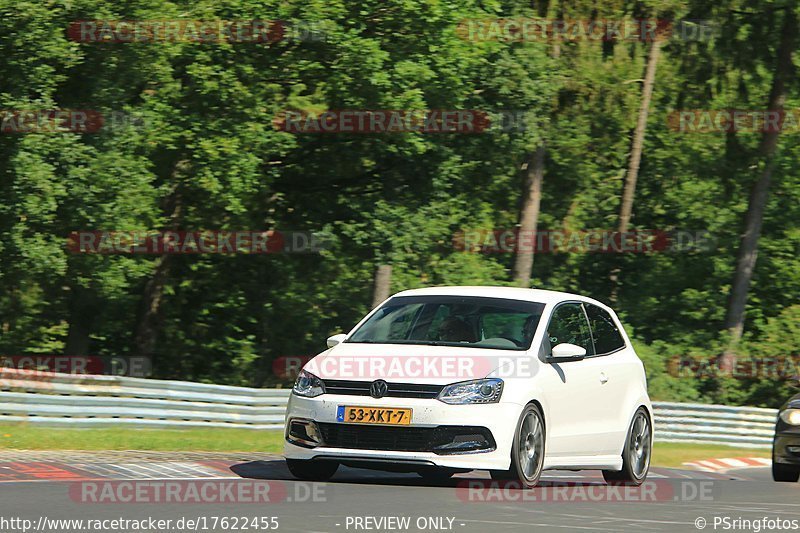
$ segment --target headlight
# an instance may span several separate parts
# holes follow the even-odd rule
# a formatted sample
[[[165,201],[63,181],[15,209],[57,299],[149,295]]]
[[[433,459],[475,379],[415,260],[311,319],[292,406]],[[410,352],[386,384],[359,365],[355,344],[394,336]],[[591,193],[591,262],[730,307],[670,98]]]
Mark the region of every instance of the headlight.
[[[780,418],[788,424],[793,425],[800,426],[800,409],[794,409],[790,408],[785,410],[780,413]]]
[[[462,382],[446,386],[441,392],[438,397],[439,400],[448,404],[477,404],[498,403],[501,396],[503,388],[503,383],[502,379],[492,378],[479,380]]]
[[[293,387],[293,392],[299,396],[308,397],[315,397],[325,393],[324,385],[321,379],[307,371],[301,370],[297,378]]]

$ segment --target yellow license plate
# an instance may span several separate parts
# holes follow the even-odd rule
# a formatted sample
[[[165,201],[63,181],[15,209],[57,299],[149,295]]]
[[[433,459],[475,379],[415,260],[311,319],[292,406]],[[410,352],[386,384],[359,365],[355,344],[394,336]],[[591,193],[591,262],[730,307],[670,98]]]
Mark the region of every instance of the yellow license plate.
[[[337,420],[340,422],[360,424],[395,425],[410,425],[412,416],[412,409],[406,408],[385,408],[350,406],[339,406],[337,413]]]

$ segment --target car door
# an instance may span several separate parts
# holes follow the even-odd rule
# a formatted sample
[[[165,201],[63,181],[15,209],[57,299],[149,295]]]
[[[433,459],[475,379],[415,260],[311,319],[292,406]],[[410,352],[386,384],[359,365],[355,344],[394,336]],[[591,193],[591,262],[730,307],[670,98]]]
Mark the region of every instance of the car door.
[[[611,453],[618,453],[625,439],[630,422],[629,417],[636,400],[636,389],[634,385],[640,381],[640,370],[639,361],[632,348],[626,344],[616,322],[609,312],[598,306],[586,303],[584,305],[590,325],[595,352],[593,358],[605,378],[602,386],[603,410],[608,422],[603,431],[598,437],[598,443],[602,443],[603,449],[609,449]]]
[[[609,416],[601,409],[602,381],[602,370],[593,356],[594,350],[590,328],[581,302],[562,302],[555,307],[549,319],[539,357],[544,361],[541,372],[542,388],[546,398],[548,419],[548,456],[598,455],[603,453],[602,447],[598,447],[596,438],[605,431],[604,425]],[[549,359],[553,347],[562,343],[575,344],[586,349],[587,357],[582,360],[556,362]]]

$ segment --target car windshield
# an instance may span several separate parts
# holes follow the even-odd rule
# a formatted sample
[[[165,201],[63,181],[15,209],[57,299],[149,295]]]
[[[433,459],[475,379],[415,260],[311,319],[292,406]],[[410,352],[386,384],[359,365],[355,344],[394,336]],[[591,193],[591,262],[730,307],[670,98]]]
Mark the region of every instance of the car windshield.
[[[450,296],[408,296],[392,298],[355,331],[346,342],[351,343],[414,344],[486,348],[510,350],[525,350],[529,348],[544,308],[542,303],[495,298]]]

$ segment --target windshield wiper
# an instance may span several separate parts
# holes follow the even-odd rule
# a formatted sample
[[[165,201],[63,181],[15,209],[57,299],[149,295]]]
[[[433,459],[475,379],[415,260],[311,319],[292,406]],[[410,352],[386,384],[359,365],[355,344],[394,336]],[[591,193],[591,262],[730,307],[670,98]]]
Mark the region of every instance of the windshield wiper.
[[[382,340],[366,339],[364,340],[349,340],[344,342],[351,343],[383,344],[404,344],[415,345],[438,346],[453,346],[457,344],[442,341],[426,340]]]

